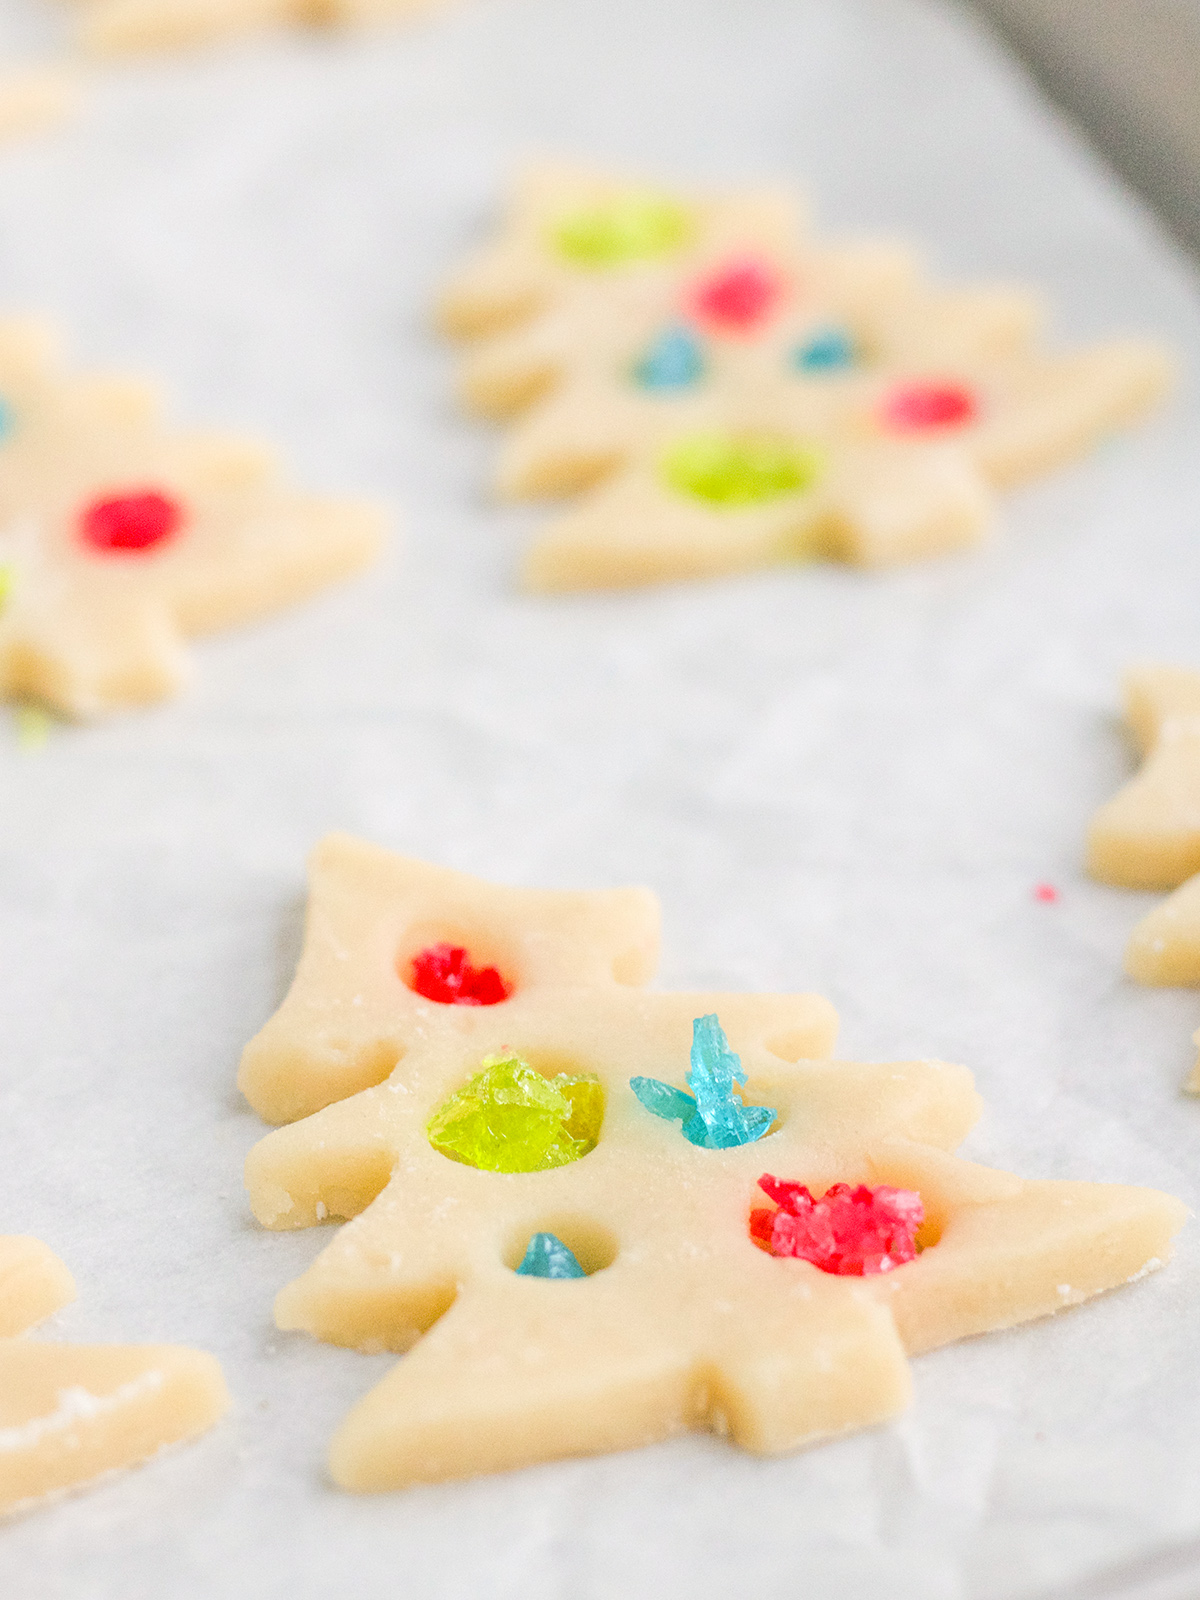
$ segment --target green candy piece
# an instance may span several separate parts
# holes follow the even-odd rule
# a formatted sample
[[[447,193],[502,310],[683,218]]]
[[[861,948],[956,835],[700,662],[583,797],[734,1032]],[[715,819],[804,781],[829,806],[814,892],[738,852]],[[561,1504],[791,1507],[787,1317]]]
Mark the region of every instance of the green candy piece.
[[[432,1147],[451,1159],[489,1171],[511,1173],[538,1171],[565,1165],[587,1154],[597,1143],[604,1110],[602,1085],[593,1074],[560,1074],[550,1080],[516,1056],[495,1056],[486,1058],[479,1073],[441,1105],[426,1127]]]
[[[564,216],[553,229],[552,241],[559,254],[575,267],[596,270],[614,267],[636,260],[652,259],[670,254],[685,244],[693,233],[692,220],[687,208],[652,195],[634,193]]]
[[[661,469],[666,482],[677,491],[695,496],[721,508],[734,508],[760,504],[812,487],[825,465],[818,449],[768,435],[732,436],[717,434],[698,434],[686,438],[674,445],[662,459]]]
[[[13,566],[6,564],[0,564],[0,610],[2,610],[5,604],[11,596],[15,582],[15,572]]]

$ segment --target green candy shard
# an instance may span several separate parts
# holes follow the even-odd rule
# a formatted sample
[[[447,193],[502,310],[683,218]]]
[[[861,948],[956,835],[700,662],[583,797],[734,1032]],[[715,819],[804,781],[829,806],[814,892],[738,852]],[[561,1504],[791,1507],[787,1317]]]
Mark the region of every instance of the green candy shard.
[[[565,1124],[568,1135],[592,1149],[597,1144],[604,1111],[604,1093],[599,1079],[594,1074],[560,1075],[551,1080],[572,1108]]]
[[[594,1074],[559,1074],[550,1080],[516,1056],[486,1057],[480,1072],[441,1105],[426,1127],[433,1148],[451,1159],[489,1171],[508,1173],[534,1172],[568,1164],[588,1153],[597,1144],[604,1110],[602,1086]]]
[[[1,611],[13,592],[15,581],[15,570],[10,564],[0,564],[0,609]]]
[[[683,246],[693,234],[692,218],[687,209],[673,202],[648,194],[632,193],[599,205],[571,213],[560,219],[552,231],[552,241],[559,254],[571,264],[584,269],[607,269],[633,261],[652,259],[667,255]]]
[[[714,433],[689,436],[672,446],[660,463],[663,476],[670,487],[725,509],[759,504],[811,488],[823,470],[825,460],[817,448],[768,435],[729,436]]]

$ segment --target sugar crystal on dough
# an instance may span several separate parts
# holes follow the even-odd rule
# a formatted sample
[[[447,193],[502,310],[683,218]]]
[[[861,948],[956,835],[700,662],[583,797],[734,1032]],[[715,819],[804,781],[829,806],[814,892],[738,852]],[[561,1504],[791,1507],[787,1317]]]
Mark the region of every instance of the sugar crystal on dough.
[[[574,1253],[552,1232],[539,1232],[532,1237],[521,1262],[516,1270],[519,1275],[553,1279],[576,1279],[586,1276]]]
[[[732,435],[717,433],[690,434],[670,447],[662,462],[662,475],[670,488],[723,508],[736,508],[763,503],[810,488],[820,474],[822,459],[818,449],[767,434]]]
[[[471,1006],[497,1004],[509,997],[509,989],[498,970],[492,966],[477,968],[472,965],[467,949],[444,942],[427,947],[416,955],[412,962],[412,987],[417,994],[440,1003]]]
[[[809,375],[847,369],[855,365],[856,355],[854,342],[849,332],[837,327],[826,327],[813,334],[797,346],[792,353],[792,364],[798,370]]]
[[[818,1200],[804,1184],[781,1180],[764,1173],[758,1185],[777,1204],[778,1210],[758,1209],[751,1211],[750,1236],[771,1255],[804,1258],[826,1272],[843,1276],[862,1276],[884,1272],[916,1258],[916,1232],[924,1218],[924,1206],[919,1193],[890,1186],[834,1184]]]
[[[590,1074],[560,1074],[550,1080],[518,1057],[498,1055],[486,1059],[480,1072],[441,1105],[427,1126],[432,1147],[451,1159],[489,1171],[513,1173],[536,1172],[565,1165],[588,1153],[597,1144],[603,1113],[603,1097],[599,1080]]]
[[[705,363],[702,347],[693,333],[685,327],[670,327],[657,336],[635,365],[634,378],[641,388],[649,390],[667,390],[693,387],[704,374]]]
[[[631,192],[604,203],[568,214],[559,221],[553,231],[553,242],[560,255],[575,267],[599,270],[669,255],[688,242],[693,225],[687,208],[652,194]]]
[[[772,1108],[744,1105],[734,1094],[734,1084],[745,1084],[746,1074],[736,1053],[732,1052],[715,1013],[694,1020],[691,1067],[685,1077],[694,1094],[689,1094],[653,1078],[635,1077],[629,1081],[632,1089],[646,1109],[667,1120],[682,1119],[684,1136],[694,1145],[710,1148],[730,1148],[753,1142],[765,1135],[777,1116]]]
[[[783,287],[777,275],[764,263],[753,257],[726,264],[697,287],[692,298],[693,312],[715,332],[728,335],[749,333],[761,324],[777,306],[783,294]]]

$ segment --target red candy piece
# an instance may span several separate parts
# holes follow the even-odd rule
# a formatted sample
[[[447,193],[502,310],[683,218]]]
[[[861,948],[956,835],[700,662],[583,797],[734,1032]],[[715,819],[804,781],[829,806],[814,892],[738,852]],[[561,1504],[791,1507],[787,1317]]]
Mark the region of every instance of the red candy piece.
[[[157,490],[147,489],[107,497],[93,501],[79,515],[79,532],[82,540],[96,550],[107,552],[140,552],[158,545],[178,531],[184,520],[184,510],[179,502]]]
[[[709,325],[712,331],[739,333],[749,331],[773,310],[783,295],[783,286],[778,277],[759,261],[749,258],[729,264],[695,287],[691,299],[691,309],[694,315]]]
[[[888,1186],[833,1184],[818,1201],[804,1185],[763,1175],[758,1186],[779,1205],[777,1210],[762,1208],[751,1210],[749,1232],[753,1241],[773,1256],[805,1259],[830,1274],[862,1276],[885,1272],[916,1257],[916,1232],[925,1215],[920,1194]]]
[[[412,961],[411,989],[424,997],[440,1003],[473,1006],[494,1005],[507,999],[511,991],[495,967],[476,968],[471,965],[466,948],[440,942],[423,950]]]
[[[936,383],[911,383],[894,388],[883,403],[882,414],[885,424],[896,430],[909,432],[961,426],[973,420],[978,414],[978,402],[973,392],[964,385]]]
[[[1060,896],[1057,888],[1051,884],[1044,882],[1036,884],[1033,892],[1035,900],[1041,903],[1053,904],[1057,902]]]

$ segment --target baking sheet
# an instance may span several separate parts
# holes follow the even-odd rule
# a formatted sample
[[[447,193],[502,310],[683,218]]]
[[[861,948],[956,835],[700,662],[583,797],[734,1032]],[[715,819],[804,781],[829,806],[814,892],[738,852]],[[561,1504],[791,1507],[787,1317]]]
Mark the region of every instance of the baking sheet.
[[[284,617],[199,645],[196,687],[177,703],[23,749],[0,733],[0,1225],[45,1238],[76,1271],[81,1297],[49,1330],[71,1340],[172,1339],[216,1351],[237,1399],[233,1417],[200,1443],[0,1531],[0,1592],[26,1600],[269,1600],[313,1596],[606,1600],[633,1595],[1023,1600],[1073,1585],[1166,1599],[1178,1548],[1200,1537],[1200,1264],[1194,1224],[1165,1272],[1084,1309],[918,1359],[914,1408],[897,1424],[781,1461],[757,1461],[712,1438],[365,1500],[329,1488],[322,1463],[336,1421],[391,1363],[274,1331],[270,1300],[331,1234],[265,1234],[248,1217],[239,1167],[263,1129],[233,1090],[238,1050],[278,1002],[298,951],[305,851],[333,826],[500,881],[562,887],[648,882],[665,903],[664,987],[818,988],[838,1004],[849,1058],[940,1055],[972,1066],[989,1107],[965,1153],[1026,1174],[1154,1184],[1196,1202],[1200,1104],[1180,1096],[1200,995],[1136,989],[1119,976],[1123,939],[1154,898],[1090,885],[1079,871],[1085,821],[1130,770],[1116,719],[1118,672],[1132,658],[1199,663],[1200,485],[1195,465],[1200,299],[1192,270],[963,13],[915,0],[467,0],[417,28],[329,38],[294,35],[187,59],[116,66],[97,76],[82,117],[52,136],[0,152],[0,307],[49,311],[70,325],[80,361],[158,372],[185,420],[247,428],[280,442],[313,488],[374,493],[403,510],[403,541],[378,571]],[[1186,362],[1182,398],[1150,426],[1007,502],[999,536],[985,552],[877,577],[818,567],[626,596],[544,601],[514,592],[515,559],[537,513],[488,507],[481,489],[496,441],[453,407],[450,356],[429,330],[425,309],[440,275],[487,225],[514,161],[545,149],[697,180],[775,176],[807,185],[827,226],[918,235],[943,274],[1030,278],[1052,295],[1062,337],[1139,329],[1171,338]],[[60,23],[38,0],[5,0],[0,40],[28,52]],[[1061,888],[1057,905],[1032,898],[1041,879]]]

